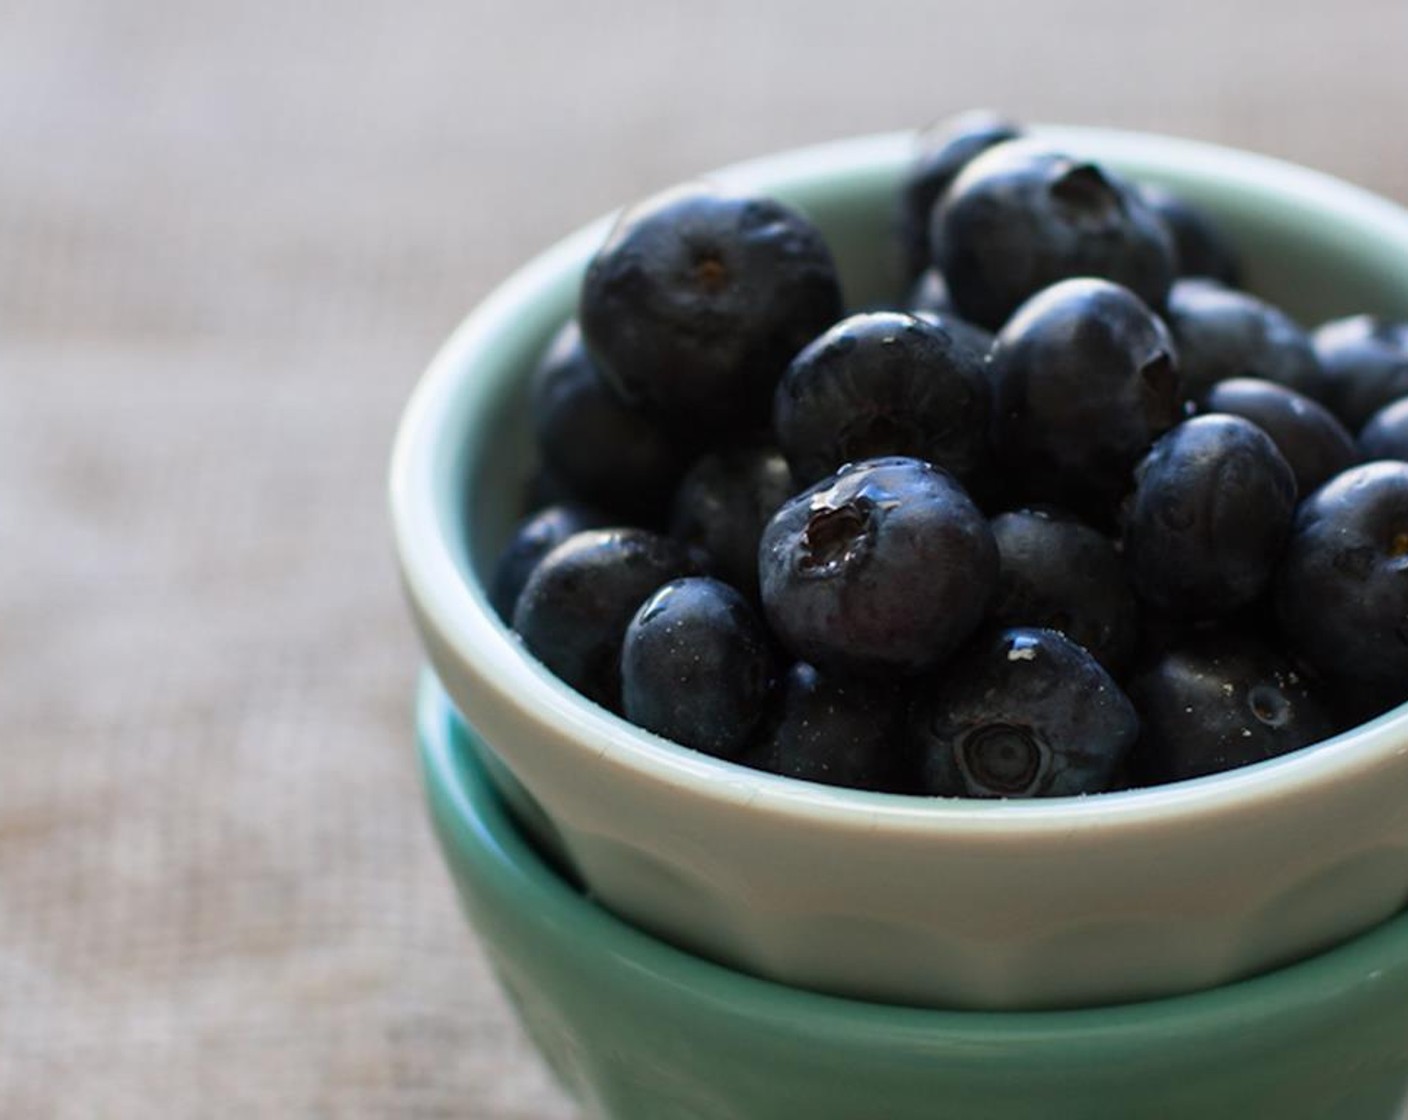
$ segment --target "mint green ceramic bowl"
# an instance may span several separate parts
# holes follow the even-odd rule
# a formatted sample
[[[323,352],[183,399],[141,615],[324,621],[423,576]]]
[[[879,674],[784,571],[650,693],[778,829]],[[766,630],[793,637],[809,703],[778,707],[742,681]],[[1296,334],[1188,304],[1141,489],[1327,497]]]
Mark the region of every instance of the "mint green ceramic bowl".
[[[587,900],[553,872],[516,830],[480,765],[468,735],[438,685],[427,675],[419,702],[419,732],[426,785],[437,834],[468,913],[525,1028],[587,1117],[617,1120],[1131,1120],[1390,1120],[1398,1115],[1408,1081],[1408,917],[1398,918],[1350,943],[1294,966],[1212,991],[1108,1009],[1029,1013],[928,1011],[843,1000],[757,980],[683,953],[630,927]]]
[[[833,789],[759,773],[664,742],[580,698],[526,654],[489,608],[482,583],[516,516],[533,455],[525,401],[527,376],[549,337],[574,309],[582,269],[607,230],[604,220],[578,233],[525,267],[472,313],[434,361],[405,412],[395,451],[390,492],[402,575],[431,661],[451,696],[486,743],[493,775],[541,843],[554,849],[608,907],[636,925],[731,966],[796,986],[933,1007],[1040,1008],[1145,999],[1225,983],[1315,952],[1389,918],[1408,897],[1408,718],[1394,714],[1310,750],[1230,773],[1154,789],[1026,803],[944,801]],[[1250,286],[1310,322],[1360,309],[1408,316],[1408,212],[1338,181],[1272,160],[1185,141],[1095,130],[1044,130],[1056,145],[1175,188],[1218,215],[1244,254]],[[719,173],[721,180],[788,199],[815,218],[835,251],[852,306],[898,295],[891,225],[896,185],[910,153],[909,136],[869,137],[770,158]]]

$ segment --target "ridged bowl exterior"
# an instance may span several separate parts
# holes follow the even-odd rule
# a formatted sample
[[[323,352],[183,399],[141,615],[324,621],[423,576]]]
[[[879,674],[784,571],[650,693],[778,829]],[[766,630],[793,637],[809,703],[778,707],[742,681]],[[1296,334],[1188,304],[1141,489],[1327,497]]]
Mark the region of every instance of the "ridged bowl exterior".
[[[1329,1120],[1399,1120],[1408,1084],[1408,917],[1397,918],[1339,948],[1282,970],[1202,993],[1110,1008],[1038,1012],[934,1011],[839,999],[757,980],[691,956],[621,923],[569,886],[523,841],[479,763],[473,741],[436,684],[427,680],[420,708],[421,753],[432,819],[468,915],[520,1020],[587,1120],[1120,1120]]]

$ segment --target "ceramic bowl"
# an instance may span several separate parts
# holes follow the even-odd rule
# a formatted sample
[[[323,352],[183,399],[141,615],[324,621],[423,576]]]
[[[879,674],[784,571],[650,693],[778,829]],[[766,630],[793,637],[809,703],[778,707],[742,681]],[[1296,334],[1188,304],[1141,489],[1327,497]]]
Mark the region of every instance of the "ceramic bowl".
[[[395,538],[409,599],[435,672],[485,743],[492,773],[532,832],[615,913],[685,948],[762,977],[832,993],[933,1007],[1034,1008],[1106,1004],[1210,987],[1316,952],[1389,918],[1408,896],[1408,717],[1394,713],[1302,752],[1229,773],[1145,790],[1025,803],[940,800],[839,790],[759,773],[670,744],[585,701],[529,656],[488,607],[483,580],[517,516],[533,456],[526,411],[526,377],[549,337],[573,311],[582,270],[608,227],[604,218],[535,259],[474,311],[437,356],[407,406],[395,448],[391,485]],[[1181,140],[1103,131],[1040,129],[1065,149],[1176,189],[1220,218],[1247,261],[1247,285],[1309,323],[1358,310],[1408,316],[1408,212],[1337,180],[1269,159]],[[895,296],[899,283],[889,232],[894,192],[911,147],[909,137],[895,134],[837,143],[734,167],[716,178],[786,199],[810,215],[828,236],[853,307]]]
[[[1408,1080],[1408,917],[1402,917],[1319,957],[1212,991],[1108,1009],[1035,1012],[931,1011],[838,999],[755,979],[696,958],[639,932],[585,899],[550,869],[516,830],[475,757],[469,737],[437,685],[427,679],[420,705],[421,752],[433,821],[465,906],[522,1023],[587,1117],[621,1120],[849,1120],[868,1116],[894,1120],[1031,1120],[1146,1117],[1245,1120],[1388,1120],[1399,1117]]]

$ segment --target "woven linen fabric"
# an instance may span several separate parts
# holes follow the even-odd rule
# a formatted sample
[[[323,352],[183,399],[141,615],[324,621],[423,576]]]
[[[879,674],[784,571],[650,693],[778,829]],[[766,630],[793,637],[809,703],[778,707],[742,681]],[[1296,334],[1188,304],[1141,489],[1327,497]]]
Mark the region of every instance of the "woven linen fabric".
[[[269,1117],[554,1120],[574,1115],[516,1026],[457,907],[422,813],[409,714],[418,653],[393,572],[383,474],[397,414],[432,351],[461,315],[522,260],[598,212],[726,161],[857,132],[908,127],[978,104],[1026,119],[1110,124],[1206,138],[1294,158],[1408,201],[1406,7],[1401,2],[1136,5],[1092,1],[842,4],[824,0],[700,4],[259,0],[221,4],[167,0],[0,0],[0,813],[0,1117],[29,1118]]]

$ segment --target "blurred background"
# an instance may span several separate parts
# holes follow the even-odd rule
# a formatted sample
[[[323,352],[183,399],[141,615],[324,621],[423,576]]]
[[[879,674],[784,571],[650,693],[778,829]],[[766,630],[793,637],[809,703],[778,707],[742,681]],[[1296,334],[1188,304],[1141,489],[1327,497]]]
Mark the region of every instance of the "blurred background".
[[[986,0],[985,4],[715,0],[711,4],[268,0],[221,4],[159,0],[0,0],[0,728],[0,1116],[25,1117],[465,1117],[471,1120],[554,1120],[572,1115],[519,1034],[455,905],[422,816],[409,719],[417,655],[392,563],[382,483],[397,414],[429,357],[460,316],[521,261],[597,213],[723,162],[854,133],[912,127],[971,106],[995,107],[1023,120],[1109,124],[1214,140],[1307,163],[1408,203],[1408,7],[1399,0],[1265,4]]]

